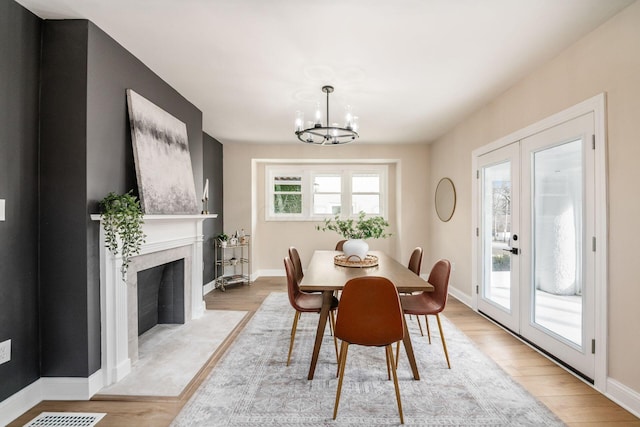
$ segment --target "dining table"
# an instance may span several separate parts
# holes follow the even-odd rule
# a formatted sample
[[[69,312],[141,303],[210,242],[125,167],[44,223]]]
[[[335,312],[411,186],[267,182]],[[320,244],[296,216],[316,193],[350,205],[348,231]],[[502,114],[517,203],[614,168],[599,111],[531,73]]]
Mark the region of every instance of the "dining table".
[[[385,277],[395,284],[398,292],[407,293],[421,291],[433,292],[434,287],[426,281],[390,256],[381,251],[369,251],[367,254],[377,258],[377,266],[347,267],[335,264],[334,258],[344,253],[340,251],[316,250],[304,272],[304,276],[300,284],[300,290],[307,292],[322,292],[323,298],[308,377],[309,381],[313,379],[334,292],[342,290],[347,281],[354,278],[368,276],[380,276]],[[414,378],[418,381],[420,378],[406,322],[404,322],[404,332],[403,343],[407,354]]]

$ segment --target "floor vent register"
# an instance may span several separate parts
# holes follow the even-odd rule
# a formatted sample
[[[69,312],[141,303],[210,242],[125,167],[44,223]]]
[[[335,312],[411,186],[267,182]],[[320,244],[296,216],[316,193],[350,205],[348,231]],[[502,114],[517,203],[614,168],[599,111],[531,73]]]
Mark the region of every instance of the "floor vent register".
[[[103,413],[86,413],[64,412],[43,412],[34,419],[24,426],[27,427],[93,427],[107,414]]]

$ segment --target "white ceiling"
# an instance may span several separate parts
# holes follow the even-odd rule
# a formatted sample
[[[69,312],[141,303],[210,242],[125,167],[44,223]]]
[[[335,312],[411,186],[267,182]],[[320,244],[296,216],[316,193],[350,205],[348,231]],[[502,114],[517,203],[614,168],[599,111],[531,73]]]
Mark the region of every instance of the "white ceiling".
[[[203,112],[203,130],[222,142],[296,143],[293,127],[296,110],[302,110],[309,118],[319,100],[324,105],[323,85],[330,84],[336,88],[331,98],[331,121],[342,121],[344,105],[350,104],[360,120],[360,143],[428,143],[612,16],[634,0],[206,0],[17,0],[20,4],[44,19],[78,18],[89,19],[126,48]]]

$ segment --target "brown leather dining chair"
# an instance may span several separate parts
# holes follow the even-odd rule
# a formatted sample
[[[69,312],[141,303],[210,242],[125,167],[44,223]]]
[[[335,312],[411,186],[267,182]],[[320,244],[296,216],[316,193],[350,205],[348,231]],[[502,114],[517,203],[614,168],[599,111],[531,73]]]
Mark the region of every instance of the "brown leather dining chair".
[[[289,257],[285,257],[284,262],[287,279],[287,284],[289,301],[295,312],[291,333],[289,350],[287,360],[287,366],[289,366],[293,348],[297,326],[301,313],[320,313],[322,306],[323,297],[322,294],[314,293],[314,294],[301,291],[299,287],[299,282],[296,277],[296,273],[293,263]],[[335,327],[335,311],[338,306],[338,302],[337,298],[333,297],[330,312],[330,323]],[[336,338],[334,333],[334,344],[336,355],[338,359],[338,347]]]
[[[291,246],[288,250],[289,257],[293,264],[296,278],[299,284],[302,279],[304,275],[300,258],[297,248]]]
[[[337,242],[335,247],[335,251],[343,251],[343,247],[346,240],[341,240]]]
[[[334,420],[337,416],[349,345],[353,344],[367,346],[385,347],[387,363],[387,369],[393,373],[393,377],[396,397],[401,423],[404,424],[401,400],[393,353],[391,345],[403,339],[404,330],[402,310],[395,285],[388,278],[372,276],[353,278],[346,283],[341,294],[340,307],[335,328],[335,336],[342,340],[338,368],[339,377],[333,416]]]
[[[431,342],[427,315],[433,315],[436,317],[446,359],[449,369],[451,368],[448,353],[439,315],[445,308],[447,300],[451,265],[449,261],[445,259],[441,259],[435,263],[429,275],[428,282],[434,286],[434,292],[423,292],[413,295],[402,295],[400,298],[404,314],[417,315],[415,316],[424,315],[427,323],[427,330],[430,344]]]

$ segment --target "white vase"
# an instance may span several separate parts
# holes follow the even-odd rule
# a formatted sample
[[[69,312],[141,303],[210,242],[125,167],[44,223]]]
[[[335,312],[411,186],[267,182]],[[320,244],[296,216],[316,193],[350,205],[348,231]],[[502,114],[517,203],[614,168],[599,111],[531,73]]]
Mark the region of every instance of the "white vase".
[[[364,260],[366,256],[369,249],[369,246],[365,240],[361,239],[350,239],[345,242],[343,247],[343,251],[345,255],[348,259],[352,256],[351,260],[355,260],[356,256],[358,260]]]

